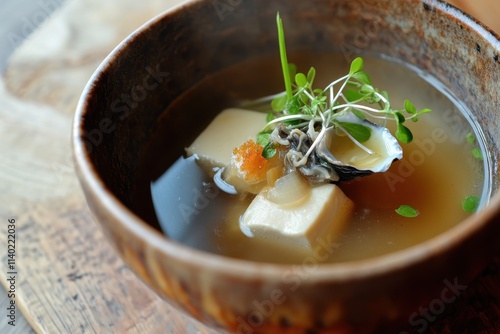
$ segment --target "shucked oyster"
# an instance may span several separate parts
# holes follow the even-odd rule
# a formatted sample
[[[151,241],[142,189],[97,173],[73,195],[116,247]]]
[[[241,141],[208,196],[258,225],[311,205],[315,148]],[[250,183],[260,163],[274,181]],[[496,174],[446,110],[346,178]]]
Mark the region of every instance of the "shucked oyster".
[[[379,172],[383,172],[387,170],[394,160],[402,159],[402,149],[397,140],[387,128],[377,125],[366,120],[362,120],[353,114],[349,113],[338,118],[338,122],[359,123],[371,129],[370,139],[362,144],[350,138],[348,134],[339,127],[330,127],[326,130],[325,134],[319,141],[313,152],[305,159],[306,154],[318,134],[310,131],[310,126],[308,133],[298,129],[288,130],[285,126],[281,125],[276,128],[271,137],[272,141],[279,145],[286,146],[285,165],[289,170],[296,169],[312,183],[316,184],[330,181],[331,182],[345,181]]]
[[[361,144],[357,143],[349,138],[346,133],[340,129],[331,127],[327,131],[325,136],[319,143],[316,152],[319,157],[330,164],[338,174],[340,180],[348,180],[380,172],[384,172],[388,170],[393,161],[401,159],[403,155],[403,151],[397,140],[390,132],[387,128],[370,122],[366,120],[362,120],[353,114],[349,113],[338,119],[343,122],[361,123],[371,129],[371,136],[369,140]]]
[[[339,181],[339,176],[329,163],[319,157],[315,150],[308,156],[306,156],[311,147],[313,141],[307,133],[299,129],[290,130],[285,125],[281,124],[271,133],[271,141],[284,149],[279,150],[284,156],[284,164],[287,171],[289,172],[296,170],[308,179],[311,184],[319,184],[332,181]]]

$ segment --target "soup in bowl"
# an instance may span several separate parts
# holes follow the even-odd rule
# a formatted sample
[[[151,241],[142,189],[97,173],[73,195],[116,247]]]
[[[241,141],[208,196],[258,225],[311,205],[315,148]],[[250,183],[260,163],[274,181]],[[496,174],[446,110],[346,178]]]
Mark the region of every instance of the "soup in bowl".
[[[500,197],[498,190],[499,120],[497,83],[500,78],[500,43],[497,36],[454,7],[439,1],[253,1],[243,2],[191,1],[168,11],[145,24],[112,52],[97,70],[82,95],[75,118],[73,142],[77,169],[89,206],[108,240],[133,271],[164,299],[211,327],[240,333],[319,332],[369,332],[401,322],[407,327],[408,316],[440,295],[447,284],[468,284],[499,250]],[[242,182],[226,177],[239,152],[251,146],[258,148],[255,159],[269,165],[259,182]],[[362,166],[350,155],[348,160],[327,158],[343,156],[344,146],[372,154],[381,147],[397,152],[375,168]],[[290,167],[289,149],[320,163],[309,168]],[[286,47],[276,28],[278,11],[285,29]],[[288,59],[306,79],[289,75]],[[329,83],[344,76],[346,85],[331,90]],[[293,134],[310,143],[302,152]],[[383,133],[381,144],[370,146],[378,132]],[[318,94],[294,100],[297,94]],[[255,141],[247,144],[247,130]],[[294,182],[280,182],[292,174]],[[314,88],[301,90],[314,80]],[[313,112],[313,100],[321,104]],[[292,99],[300,107],[292,110]],[[317,175],[329,175],[319,182]]]

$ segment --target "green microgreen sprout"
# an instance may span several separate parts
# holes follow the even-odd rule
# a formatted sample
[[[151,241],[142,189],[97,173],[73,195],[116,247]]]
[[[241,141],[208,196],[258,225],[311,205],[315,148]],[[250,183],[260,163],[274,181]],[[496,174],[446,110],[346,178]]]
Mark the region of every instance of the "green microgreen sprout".
[[[272,99],[271,105],[273,112],[268,115],[268,122],[264,130],[258,135],[270,133],[275,124],[283,123],[290,129],[322,124],[321,130],[304,157],[306,159],[314,150],[329,128],[334,127],[345,133],[355,144],[370,154],[374,153],[362,144],[371,138],[371,129],[363,124],[346,122],[340,122],[341,116],[351,113],[362,119],[369,117],[373,120],[385,121],[392,118],[396,123],[395,137],[402,143],[409,143],[414,139],[411,131],[404,123],[409,120],[414,122],[418,121],[420,116],[432,110],[426,108],[419,111],[409,100],[405,101],[403,109],[393,109],[387,92],[379,90],[373,86],[370,76],[364,70],[364,60],[360,57],[356,58],[351,62],[348,74],[332,82],[323,89],[314,89],[313,85],[316,74],[315,68],[311,67],[307,74],[298,72],[295,65],[288,63],[284,29],[282,20],[278,12],[276,19],[277,23],[280,55],[285,86],[285,91],[276,95],[261,99],[261,101]],[[267,153],[276,153],[268,148],[270,144],[269,137],[260,137],[268,140],[261,140],[261,144],[265,147],[263,155],[269,157],[273,157]]]
[[[264,148],[262,154],[263,158],[269,159],[273,157],[276,153],[277,152],[276,150],[270,142],[270,136],[271,132],[269,131],[263,131],[258,134],[257,139],[257,143],[263,146]]]
[[[480,200],[480,198],[476,196],[467,196],[462,202],[462,208],[467,212],[472,213],[476,212],[479,206]]]
[[[466,136],[466,140],[468,144],[474,144],[476,143],[476,139],[473,133],[468,133]]]
[[[483,152],[479,148],[475,147],[471,149],[471,152],[473,157],[479,160],[484,160]],[[476,138],[473,133],[468,133],[466,136],[466,140],[468,144],[472,144],[472,145],[476,144]]]
[[[398,209],[394,210],[397,211],[395,212],[402,216],[408,218],[414,218],[418,216],[419,215],[419,211],[412,207],[408,205],[401,205]]]
[[[479,160],[484,160],[483,152],[478,148],[473,148],[471,152],[472,152],[473,157]]]
[[[290,74],[290,69],[287,57],[285,38],[285,35],[282,20],[278,12],[276,19],[277,19],[277,22],[279,41],[280,56],[282,60],[281,65],[282,63],[282,69],[284,76],[284,80],[287,97],[288,100],[291,100],[293,96],[291,79]]]

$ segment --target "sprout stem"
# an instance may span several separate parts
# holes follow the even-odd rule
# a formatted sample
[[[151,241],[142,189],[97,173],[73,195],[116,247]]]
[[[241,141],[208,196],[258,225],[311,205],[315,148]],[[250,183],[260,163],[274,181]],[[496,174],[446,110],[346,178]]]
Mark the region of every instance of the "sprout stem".
[[[290,76],[289,65],[287,55],[285,37],[283,23],[278,11],[277,16],[277,21],[278,33],[279,43],[280,55],[283,73],[287,98],[290,100],[293,96],[292,85]]]

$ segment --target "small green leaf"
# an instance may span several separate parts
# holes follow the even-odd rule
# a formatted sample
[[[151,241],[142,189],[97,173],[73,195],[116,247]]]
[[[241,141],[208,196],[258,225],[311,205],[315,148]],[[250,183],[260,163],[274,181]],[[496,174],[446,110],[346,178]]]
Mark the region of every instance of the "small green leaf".
[[[408,205],[401,205],[398,209],[394,210],[397,211],[395,212],[402,216],[408,218],[414,218],[418,216],[419,215],[419,211]]]
[[[371,129],[368,127],[361,124],[346,122],[339,122],[339,123],[342,127],[344,129],[355,139],[359,142],[361,143],[365,142],[369,140],[371,136]]]
[[[267,159],[270,159],[276,155],[277,151],[272,144],[273,143],[268,143],[264,148],[262,154],[263,157]]]
[[[466,139],[467,143],[471,144],[475,144],[476,140],[475,136],[473,135],[475,134],[469,133],[466,135]]]
[[[304,106],[307,106],[310,101],[309,97],[305,94],[300,94],[299,96],[300,100]]]
[[[292,115],[295,115],[300,113],[300,107],[301,105],[300,100],[300,96],[293,96],[292,99],[287,99],[286,105],[285,108],[288,113]]]
[[[398,124],[397,131],[396,129],[395,135],[397,139],[401,142],[406,144],[410,143],[413,139],[413,135],[409,129],[402,124]]]
[[[365,95],[354,89],[345,89],[343,93],[345,98],[350,102],[352,103],[358,101],[360,101],[364,99]]]
[[[364,66],[364,62],[363,58],[359,57],[357,57],[352,61],[350,66],[350,70],[349,74],[354,74],[362,70]]]
[[[369,95],[373,94],[375,92],[375,88],[374,87],[370,85],[365,84],[361,87],[360,91],[362,94]]]
[[[479,160],[484,160],[483,152],[478,148],[473,148],[472,150],[472,154],[474,157],[475,158]]]
[[[371,79],[367,73],[363,71],[360,71],[356,73],[351,76],[364,84],[371,85],[372,85],[372,83]]]
[[[287,103],[287,96],[285,95],[283,96],[279,96],[272,100],[271,106],[273,110],[273,111],[280,112],[284,110]]]
[[[327,97],[323,96],[318,98],[318,97],[311,101],[311,105],[314,111],[317,111],[321,106],[325,105],[326,98]]]
[[[349,110],[355,115],[362,120],[366,119],[366,118],[365,114],[361,111],[357,109],[352,108],[352,109]]]
[[[265,131],[261,132],[257,135],[257,143],[264,147],[268,145],[270,141],[270,133]]]
[[[468,196],[470,197],[466,197],[462,202],[462,208],[467,212],[472,213],[476,212],[479,206],[480,200],[480,198],[476,196]]]
[[[406,120],[406,119],[402,113],[398,111],[399,112],[395,112],[396,122],[399,124],[403,124]]]
[[[295,77],[295,81],[298,86],[301,87],[306,87],[308,83],[306,75],[302,73],[297,73]]]
[[[427,114],[425,113],[430,113],[432,110],[428,108],[425,108],[421,110],[416,114],[420,115]]]
[[[266,122],[268,122],[268,123],[275,119],[276,118],[274,114],[272,113],[268,113],[266,116]]]
[[[416,114],[417,111],[416,108],[412,102],[408,100],[405,100],[404,105],[406,111],[410,114]]]
[[[285,109],[283,110],[287,111],[285,112],[291,115],[297,115],[300,111],[300,96],[294,95],[291,99],[287,99],[286,102]]]
[[[316,76],[316,69],[313,67],[311,67],[307,75],[307,81],[308,81],[310,86],[312,86],[315,78]]]
[[[389,100],[389,96],[387,91],[383,91],[379,93],[387,100],[388,102]]]

